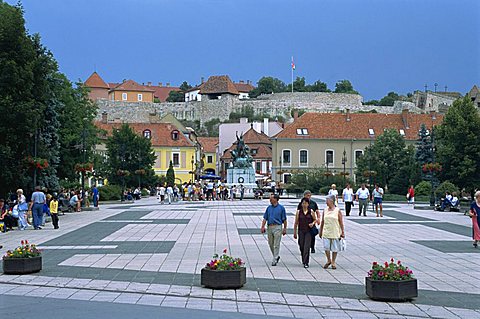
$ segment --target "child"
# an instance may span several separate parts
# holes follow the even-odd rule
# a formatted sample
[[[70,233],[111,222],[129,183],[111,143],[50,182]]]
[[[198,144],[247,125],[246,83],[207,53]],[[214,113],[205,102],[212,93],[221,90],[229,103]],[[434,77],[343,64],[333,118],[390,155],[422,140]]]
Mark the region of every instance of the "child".
[[[52,223],[54,227],[54,229],[58,229],[59,228],[58,223],[58,201],[56,196],[54,196],[52,200],[50,202],[50,212],[52,220]]]

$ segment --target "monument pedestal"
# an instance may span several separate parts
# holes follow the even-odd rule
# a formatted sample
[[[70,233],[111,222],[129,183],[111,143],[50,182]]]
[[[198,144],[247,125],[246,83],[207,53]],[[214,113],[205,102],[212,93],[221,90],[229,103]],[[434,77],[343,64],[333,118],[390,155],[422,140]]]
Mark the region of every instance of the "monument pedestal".
[[[230,187],[237,186],[236,198],[240,198],[240,185],[243,185],[244,189],[244,198],[254,198],[254,190],[257,186],[255,179],[255,171],[252,166],[247,168],[227,168],[227,185]]]

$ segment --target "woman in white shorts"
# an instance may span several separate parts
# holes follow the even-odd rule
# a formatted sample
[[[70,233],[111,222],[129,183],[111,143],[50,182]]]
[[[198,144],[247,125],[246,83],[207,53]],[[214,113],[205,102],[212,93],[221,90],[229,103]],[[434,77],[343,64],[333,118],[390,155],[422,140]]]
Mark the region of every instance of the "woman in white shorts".
[[[323,241],[327,262],[323,268],[326,269],[331,265],[331,269],[336,269],[336,259],[337,255],[340,250],[341,238],[345,238],[343,220],[341,210],[335,206],[335,195],[328,195],[326,199],[327,206],[324,210],[320,227],[319,234]]]

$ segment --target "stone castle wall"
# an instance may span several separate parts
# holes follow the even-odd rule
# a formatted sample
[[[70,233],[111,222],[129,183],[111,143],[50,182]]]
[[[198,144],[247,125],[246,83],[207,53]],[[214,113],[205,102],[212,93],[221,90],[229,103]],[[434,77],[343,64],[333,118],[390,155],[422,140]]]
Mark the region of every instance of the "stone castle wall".
[[[199,120],[202,124],[210,120],[218,118],[222,121],[228,119],[231,112],[240,112],[244,107],[252,108],[256,115],[266,115],[272,117],[280,116],[288,120],[291,116],[291,110],[296,109],[311,112],[342,112],[349,108],[351,112],[368,111],[374,109],[380,113],[394,113],[394,107],[362,105],[362,96],[355,94],[327,93],[314,92],[296,92],[292,93],[278,93],[267,95],[263,95],[256,99],[245,99],[241,100],[234,96],[224,94],[221,99],[215,100],[202,99],[202,101],[181,102],[175,103],[168,102],[160,103],[134,102],[124,102],[104,100],[97,100],[99,121],[103,113],[107,113],[108,121],[131,122],[145,122],[150,120],[152,116],[162,116],[171,112],[178,120]]]

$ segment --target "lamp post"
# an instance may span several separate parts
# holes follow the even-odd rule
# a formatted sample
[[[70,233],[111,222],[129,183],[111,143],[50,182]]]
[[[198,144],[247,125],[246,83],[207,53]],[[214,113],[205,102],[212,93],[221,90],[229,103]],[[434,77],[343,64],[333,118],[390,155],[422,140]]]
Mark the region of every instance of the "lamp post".
[[[194,160],[194,156],[192,156],[191,160],[192,170],[191,168],[192,179],[192,183],[193,185],[195,181],[194,180],[194,165],[195,161]]]
[[[347,162],[346,149],[344,148],[342,159],[343,170],[344,184],[344,188],[346,184],[346,164]]]
[[[372,141],[375,136],[375,133],[373,128],[369,129],[370,144],[369,151],[369,190],[370,194],[372,194],[371,186],[372,182],[372,173],[371,164],[372,146]],[[374,209],[373,205],[373,201],[372,204],[372,209]]]
[[[432,123],[430,135],[431,143],[432,159],[432,163],[435,163],[435,149],[434,130],[434,123],[433,123],[436,118],[435,114],[432,114]],[[436,199],[435,200],[434,181],[434,172],[433,169],[430,173],[431,188],[432,190],[430,198],[430,206],[434,207]]]
[[[87,137],[86,124],[87,118],[83,118],[83,122],[82,139],[82,147],[83,159],[83,163],[86,164],[86,135]],[[86,171],[82,170],[81,174],[81,178],[82,198],[82,206],[85,206],[86,203],[85,198],[85,172]]]
[[[126,146],[124,142],[122,142],[122,143],[120,146],[120,152],[119,157],[121,164],[121,170],[122,182],[121,199],[122,203],[125,199],[124,197],[125,187],[125,178],[124,173],[125,175],[124,168],[126,156]]]

